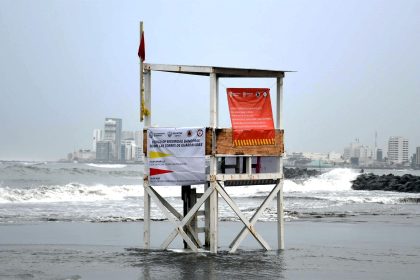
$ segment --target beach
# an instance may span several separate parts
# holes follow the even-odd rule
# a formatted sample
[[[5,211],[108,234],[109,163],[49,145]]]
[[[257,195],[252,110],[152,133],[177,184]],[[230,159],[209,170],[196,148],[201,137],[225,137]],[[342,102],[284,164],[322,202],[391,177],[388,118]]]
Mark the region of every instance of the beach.
[[[174,227],[152,203],[151,244],[153,250],[143,250],[143,193],[140,181],[143,165],[105,165],[15,162],[1,162],[0,169],[0,279],[259,279],[417,279],[420,269],[420,208],[417,202],[420,194],[377,191],[357,191],[351,189],[351,183],[358,175],[357,171],[349,169],[330,169],[315,177],[293,180],[285,180],[284,188],[285,210],[285,250],[277,251],[276,207],[274,201],[263,214],[255,227],[274,250],[264,251],[249,234],[235,254],[228,254],[228,245],[241,229],[242,225],[225,202],[219,198],[219,253],[215,255],[206,252],[186,253],[159,250],[160,245]],[[273,186],[248,186],[226,188],[246,217],[250,217]],[[155,188],[181,212],[180,187]],[[169,248],[179,249],[184,246],[178,236]],[[393,173],[398,174],[409,171],[400,170]],[[200,192],[202,186],[196,186]]]
[[[417,279],[420,265],[420,224],[418,220],[395,216],[389,219],[380,221],[369,218],[323,219],[312,221],[299,221],[287,222],[285,227],[286,247],[284,251],[262,251],[258,244],[249,235],[236,254],[227,254],[228,245],[242,225],[238,222],[223,222],[219,224],[220,234],[219,239],[221,252],[217,255],[206,253],[179,253],[157,250],[160,244],[172,228],[172,223],[159,221],[152,223],[152,251],[142,250],[142,222],[114,223],[87,223],[55,222],[19,225],[0,225],[0,279],[192,279],[254,279],[262,277],[270,279]],[[275,248],[276,242],[276,225],[272,222],[262,222],[257,224],[257,228],[265,239]],[[177,238],[171,247],[182,248],[182,242]]]

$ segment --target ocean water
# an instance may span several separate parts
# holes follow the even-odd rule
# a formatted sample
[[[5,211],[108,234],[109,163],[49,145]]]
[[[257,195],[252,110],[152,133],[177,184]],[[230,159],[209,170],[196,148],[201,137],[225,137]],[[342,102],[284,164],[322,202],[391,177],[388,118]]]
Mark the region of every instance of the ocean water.
[[[14,162],[0,162],[0,223],[17,223],[55,221],[116,222],[139,221],[143,219],[143,192],[142,183],[143,165],[50,163]],[[410,217],[418,217],[420,213],[419,205],[411,202],[410,198],[420,198],[420,194],[374,191],[355,191],[351,189],[351,181],[357,177],[359,171],[350,169],[329,169],[322,175],[304,180],[284,180],[284,195],[286,215],[286,220],[310,219],[314,217],[335,216],[339,217],[367,215],[406,215]],[[255,209],[272,189],[272,185],[228,187],[227,191],[246,215],[251,216]],[[171,187],[156,187],[156,190],[180,211],[182,210],[181,190],[179,186]],[[236,220],[235,215],[221,199],[220,206],[220,220]],[[277,218],[274,202],[261,217],[262,221],[273,221]],[[154,204],[152,210],[152,218],[158,220],[166,218]],[[198,192],[203,192],[204,186],[196,186]]]
[[[271,279],[314,279],[336,278],[389,279],[394,278],[417,279],[420,265],[420,206],[416,201],[420,194],[374,191],[353,191],[350,182],[358,176],[358,170],[346,169],[328,169],[321,175],[304,180],[285,180],[284,191],[286,222],[286,250],[264,252],[252,238],[246,239],[240,251],[233,255],[226,253],[230,241],[240,229],[241,225],[227,204],[219,199],[220,254],[183,254],[156,250],[147,252],[141,249],[142,235],[143,203],[142,177],[143,165],[124,165],[36,162],[0,162],[0,279],[219,279],[223,278],[242,279],[266,278]],[[273,186],[259,186],[227,187],[228,192],[246,216],[250,217]],[[157,221],[152,224],[152,247],[157,248],[172,228],[156,206],[152,203],[152,218]],[[257,228],[273,247],[276,243],[276,233],[275,229],[276,211],[274,202],[264,213]],[[157,191],[182,213],[181,187],[156,187]],[[420,175],[420,171],[400,170],[372,170],[375,174],[392,173],[399,175],[409,173]],[[172,246],[182,248],[181,240],[177,240]],[[203,192],[203,186],[196,186],[199,192]]]

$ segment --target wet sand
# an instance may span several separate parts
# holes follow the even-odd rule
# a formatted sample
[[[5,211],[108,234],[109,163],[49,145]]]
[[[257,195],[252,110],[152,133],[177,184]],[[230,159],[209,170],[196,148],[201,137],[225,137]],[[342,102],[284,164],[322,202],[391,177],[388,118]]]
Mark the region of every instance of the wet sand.
[[[31,224],[0,224],[0,279],[219,279],[224,278],[239,279],[254,279],[263,277],[265,279],[337,279],[418,279],[420,269],[420,220],[401,216],[366,216],[347,218],[328,218],[286,222],[286,249],[280,252],[275,250],[267,252],[260,250],[259,244],[248,235],[237,254],[227,254],[228,245],[241,228],[240,222],[219,222],[219,238],[220,252],[217,256],[209,254],[186,254],[155,250],[149,251],[142,250],[143,223],[95,223],[55,222]],[[169,222],[152,222],[152,247],[157,248],[173,228]],[[276,224],[272,222],[259,222],[256,228],[272,247],[276,249]],[[178,237],[171,247],[182,248],[182,242]]]

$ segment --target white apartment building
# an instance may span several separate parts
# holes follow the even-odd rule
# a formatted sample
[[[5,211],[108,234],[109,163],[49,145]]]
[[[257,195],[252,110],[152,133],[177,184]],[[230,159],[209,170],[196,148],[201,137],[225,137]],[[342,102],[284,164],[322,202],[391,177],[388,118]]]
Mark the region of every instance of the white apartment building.
[[[407,162],[409,161],[408,150],[408,139],[402,138],[404,137],[395,136],[394,137],[390,137],[388,143],[388,160],[392,163],[398,164],[402,164]]]
[[[137,147],[134,140],[123,140],[122,142],[122,146],[124,150],[123,152],[124,154],[124,160],[129,161],[135,161],[136,159],[136,149]]]
[[[96,151],[96,145],[98,141],[102,141],[103,139],[103,130],[99,129],[94,129],[93,132],[92,147],[92,151]]]

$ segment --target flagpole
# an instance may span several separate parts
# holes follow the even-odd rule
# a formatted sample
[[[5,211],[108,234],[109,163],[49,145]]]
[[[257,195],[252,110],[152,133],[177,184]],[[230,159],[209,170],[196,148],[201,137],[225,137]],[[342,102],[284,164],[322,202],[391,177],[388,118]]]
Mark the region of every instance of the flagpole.
[[[144,121],[143,120],[143,98],[144,93],[143,74],[143,62],[142,58],[139,57],[140,63],[140,88],[140,95],[139,106],[140,122]],[[142,37],[143,31],[143,21],[140,21],[140,40],[139,40],[140,42]]]

